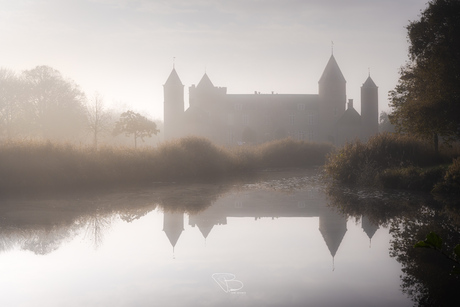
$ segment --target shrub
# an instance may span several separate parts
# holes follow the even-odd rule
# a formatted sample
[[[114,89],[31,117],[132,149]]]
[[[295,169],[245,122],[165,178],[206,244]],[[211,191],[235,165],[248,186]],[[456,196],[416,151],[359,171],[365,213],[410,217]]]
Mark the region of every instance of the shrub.
[[[449,193],[460,194],[460,157],[454,159],[452,165],[449,166],[442,181],[435,185],[433,192],[438,193]]]
[[[432,190],[436,183],[441,180],[446,170],[442,166],[425,169],[417,167],[411,166],[403,168],[396,168],[386,169],[378,175],[378,181],[383,187],[388,188],[406,189],[413,190],[428,191]]]
[[[324,164],[326,155],[333,150],[333,146],[325,143],[314,143],[302,141],[297,141],[290,138],[282,139],[263,144],[256,148],[257,152],[256,155],[259,159],[260,165],[264,167],[292,167],[320,165]]]
[[[370,138],[367,144],[358,140],[352,143],[348,143],[333,153],[329,155],[325,167],[327,174],[334,179],[344,183],[357,184],[378,185],[378,180],[383,180],[385,185],[395,185],[389,182],[390,178],[394,178],[396,175],[392,169],[399,168],[407,168],[398,174],[406,179],[414,174],[414,170],[418,167],[429,167],[443,162],[446,158],[436,153],[430,144],[422,140],[415,139],[407,135],[400,135],[387,133],[383,133]],[[413,166],[415,168],[408,168],[409,166]],[[390,169],[387,173],[383,172]]]

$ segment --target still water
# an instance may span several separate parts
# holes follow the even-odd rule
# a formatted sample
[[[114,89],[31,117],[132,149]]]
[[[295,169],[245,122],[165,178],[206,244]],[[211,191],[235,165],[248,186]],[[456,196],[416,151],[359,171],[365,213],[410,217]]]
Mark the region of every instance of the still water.
[[[416,300],[409,290],[414,284],[405,285],[403,269],[410,266],[403,259],[405,255],[402,239],[407,235],[396,225],[401,225],[400,213],[414,210],[410,201],[416,196],[407,194],[387,195],[377,191],[327,190],[321,180],[317,169],[264,172],[255,178],[230,183],[194,184],[153,183],[151,187],[94,194],[31,200],[6,200],[0,206],[0,306],[393,306],[412,306]],[[392,200],[397,199],[400,207],[393,205]]]

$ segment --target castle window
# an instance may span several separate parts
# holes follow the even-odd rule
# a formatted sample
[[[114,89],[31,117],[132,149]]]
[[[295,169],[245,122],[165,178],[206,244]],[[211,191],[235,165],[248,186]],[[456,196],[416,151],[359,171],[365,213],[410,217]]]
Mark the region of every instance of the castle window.
[[[244,126],[248,126],[249,122],[249,116],[247,114],[243,114],[242,118],[243,124]]]
[[[311,114],[310,113],[307,117],[307,124],[310,126],[312,126],[316,124],[316,120],[315,115]]]
[[[300,111],[304,111],[305,109],[305,104],[301,103],[297,104],[297,109]]]
[[[295,122],[295,115],[293,114],[289,114],[289,119],[288,117],[289,122],[289,125],[294,126]]]
[[[304,140],[305,138],[305,132],[303,131],[298,131],[298,140]]]
[[[229,130],[228,131],[228,142],[230,145],[234,144],[235,140],[233,131]]]
[[[230,125],[234,125],[234,114],[228,114],[228,124]]]
[[[240,103],[236,103],[234,106],[235,110],[240,111],[242,110],[242,104]]]

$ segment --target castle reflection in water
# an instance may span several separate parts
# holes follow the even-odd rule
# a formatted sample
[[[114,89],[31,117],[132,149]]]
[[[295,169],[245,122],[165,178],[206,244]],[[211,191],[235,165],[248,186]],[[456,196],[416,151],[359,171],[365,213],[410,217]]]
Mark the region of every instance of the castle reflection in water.
[[[263,218],[272,218],[319,217],[319,231],[333,258],[335,256],[347,231],[347,217],[326,205],[327,201],[323,192],[313,189],[288,193],[263,189],[261,190],[248,190],[229,193],[218,199],[206,210],[197,214],[190,214],[188,220],[190,226],[198,228],[205,240],[216,225],[227,225],[228,218],[253,218],[257,220]],[[173,248],[178,244],[182,233],[185,229],[184,226],[185,212],[171,212],[165,211],[163,229]],[[370,241],[379,227],[362,215],[361,222],[362,228]]]

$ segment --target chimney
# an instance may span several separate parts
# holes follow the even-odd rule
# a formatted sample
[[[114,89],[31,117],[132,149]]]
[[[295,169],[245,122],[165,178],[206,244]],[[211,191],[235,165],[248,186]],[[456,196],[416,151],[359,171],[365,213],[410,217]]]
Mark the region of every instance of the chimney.
[[[348,109],[354,108],[353,107],[353,99],[349,99],[348,102],[347,110]]]

